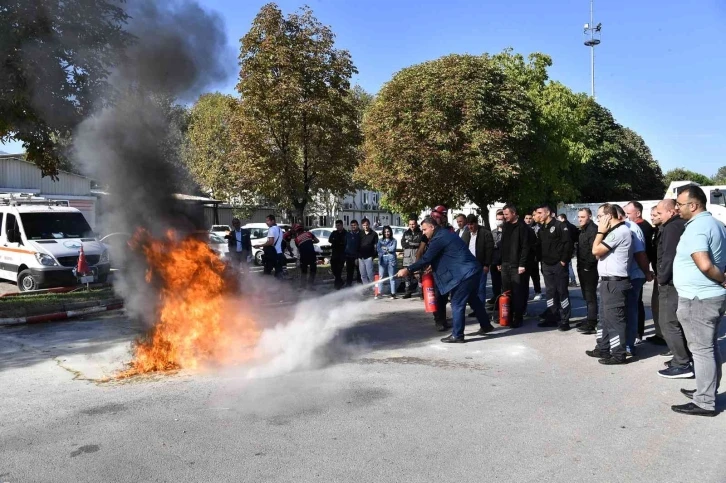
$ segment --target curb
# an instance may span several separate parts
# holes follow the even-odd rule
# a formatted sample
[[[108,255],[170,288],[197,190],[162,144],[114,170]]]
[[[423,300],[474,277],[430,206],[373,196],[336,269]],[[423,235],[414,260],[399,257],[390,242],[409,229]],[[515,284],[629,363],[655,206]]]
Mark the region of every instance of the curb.
[[[97,306],[81,308],[78,309],[32,316],[11,318],[0,318],[0,326],[9,326],[40,323],[65,320],[84,315],[120,309],[125,305],[121,302],[102,306]]]

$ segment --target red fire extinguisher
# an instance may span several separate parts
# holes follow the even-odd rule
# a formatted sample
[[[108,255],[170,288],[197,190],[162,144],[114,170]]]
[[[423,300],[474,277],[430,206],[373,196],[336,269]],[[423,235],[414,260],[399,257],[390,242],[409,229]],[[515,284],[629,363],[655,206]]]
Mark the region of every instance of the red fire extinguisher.
[[[511,311],[511,291],[506,291],[499,296],[499,326],[509,326],[511,321],[512,312]]]
[[[380,291],[379,290],[379,285],[381,284],[376,284],[374,287],[374,295],[375,297],[379,296]],[[377,273],[375,276],[374,274],[374,281],[377,282],[379,281],[380,277]]]
[[[422,282],[422,289],[424,298],[425,310],[428,313],[434,313],[437,311],[437,307],[435,291],[434,286],[434,279],[432,273],[424,273],[421,278]]]

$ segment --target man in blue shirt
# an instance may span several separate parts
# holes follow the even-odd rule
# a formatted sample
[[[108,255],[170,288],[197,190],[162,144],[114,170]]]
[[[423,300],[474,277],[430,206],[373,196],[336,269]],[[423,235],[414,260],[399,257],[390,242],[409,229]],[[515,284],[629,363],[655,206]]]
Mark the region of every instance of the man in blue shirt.
[[[453,331],[451,335],[440,340],[446,343],[464,343],[465,312],[467,303],[471,306],[480,325],[480,330],[471,335],[483,335],[492,331],[493,327],[487,319],[483,304],[478,295],[479,284],[482,276],[482,268],[480,263],[457,234],[437,226],[436,221],[430,217],[426,217],[421,225],[422,230],[428,241],[428,247],[422,257],[408,267],[400,270],[395,275],[399,278],[405,278],[411,273],[421,270],[427,266],[431,265],[436,286],[442,295],[450,295],[453,323]]]
[[[716,416],[715,404],[716,396],[722,374],[722,362],[717,339],[720,320],[726,310],[726,293],[724,271],[726,267],[726,227],[706,211],[707,200],[703,190],[697,186],[687,186],[678,193],[676,208],[680,215],[686,222],[685,229],[678,244],[673,265],[673,282],[678,293],[677,317],[685,332],[689,348],[693,355],[697,390],[680,389],[682,393],[694,401],[688,404],[671,406],[673,411],[689,415]]]

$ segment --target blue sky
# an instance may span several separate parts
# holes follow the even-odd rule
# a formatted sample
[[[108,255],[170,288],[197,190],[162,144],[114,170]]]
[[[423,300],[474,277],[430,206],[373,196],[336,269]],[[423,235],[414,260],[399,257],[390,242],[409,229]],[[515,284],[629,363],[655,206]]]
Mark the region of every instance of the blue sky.
[[[598,101],[611,110],[618,121],[642,135],[665,171],[677,167],[684,167],[710,175],[726,163],[724,149],[726,114],[726,0],[667,1],[641,0],[595,0],[595,22],[602,22],[602,44],[596,49],[596,91]],[[497,52],[508,46],[523,54],[539,51],[553,56],[551,78],[561,81],[576,91],[590,92],[589,49],[583,45],[583,24],[589,21],[589,0],[508,0],[504,1],[464,0],[435,1],[431,0],[307,0],[316,16],[337,34],[337,47],[349,50],[359,71],[354,81],[373,94],[401,68],[451,53]],[[200,0],[203,6],[220,14],[225,21],[231,49],[237,51],[239,38],[244,35],[263,2],[247,0]],[[287,13],[298,9],[303,2],[280,0],[277,4]],[[232,69],[235,73],[219,90],[233,94],[237,69]],[[0,147],[3,151],[17,151],[17,145]]]

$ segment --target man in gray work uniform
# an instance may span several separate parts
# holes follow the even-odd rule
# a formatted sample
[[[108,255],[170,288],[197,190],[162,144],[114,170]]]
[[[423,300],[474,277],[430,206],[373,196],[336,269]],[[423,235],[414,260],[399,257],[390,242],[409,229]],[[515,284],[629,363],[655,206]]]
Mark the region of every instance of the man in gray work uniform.
[[[597,347],[593,350],[585,352],[589,356],[599,358],[599,363],[607,365],[624,364],[626,360],[626,292],[631,289],[628,273],[628,267],[632,254],[632,236],[629,228],[619,219],[615,205],[604,204],[599,207],[597,216],[598,224],[598,231],[594,241],[592,251],[598,260],[597,270],[600,276],[600,298],[601,315],[597,332]]]

